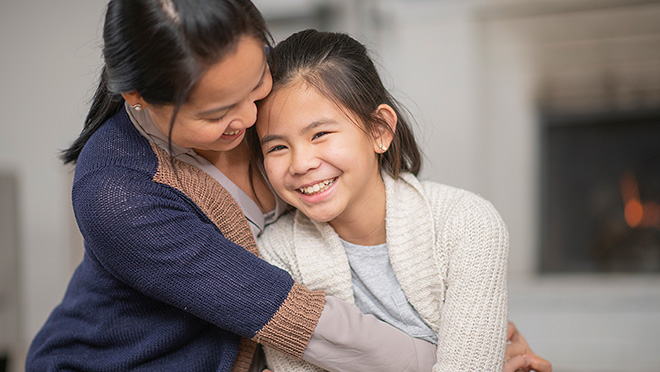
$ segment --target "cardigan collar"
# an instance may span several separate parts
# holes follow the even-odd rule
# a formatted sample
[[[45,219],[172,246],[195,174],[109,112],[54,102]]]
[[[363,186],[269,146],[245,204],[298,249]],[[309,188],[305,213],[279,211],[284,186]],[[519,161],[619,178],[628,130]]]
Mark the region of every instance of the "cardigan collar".
[[[437,229],[432,208],[425,197],[421,183],[414,175],[407,173],[400,175],[400,180],[396,181],[390,177],[384,177],[386,192],[386,231],[389,255],[391,263],[401,287],[412,306],[417,310],[425,321],[438,333],[440,323],[440,306],[439,302],[442,297],[443,288],[435,258]]]
[[[400,284],[409,301],[422,317],[437,332],[439,328],[440,313],[438,305],[442,286],[434,258],[435,229],[432,211],[424,196],[422,186],[413,174],[402,174],[398,180],[384,174],[386,198],[386,235],[388,250],[393,269]],[[297,211],[294,219],[293,236],[294,251],[300,263],[302,281],[312,290],[325,289],[327,293],[350,303],[355,303],[349,263],[339,237],[329,224],[312,221]],[[318,262],[323,262],[323,270],[318,270]]]

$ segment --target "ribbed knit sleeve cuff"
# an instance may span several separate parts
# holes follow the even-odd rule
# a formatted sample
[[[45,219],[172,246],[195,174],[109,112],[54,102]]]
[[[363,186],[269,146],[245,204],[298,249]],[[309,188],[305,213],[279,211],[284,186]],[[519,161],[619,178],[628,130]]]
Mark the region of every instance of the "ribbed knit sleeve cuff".
[[[295,357],[300,358],[305,350],[323,310],[325,302],[325,291],[311,291],[295,282],[286,299],[270,321],[254,336],[253,340]]]

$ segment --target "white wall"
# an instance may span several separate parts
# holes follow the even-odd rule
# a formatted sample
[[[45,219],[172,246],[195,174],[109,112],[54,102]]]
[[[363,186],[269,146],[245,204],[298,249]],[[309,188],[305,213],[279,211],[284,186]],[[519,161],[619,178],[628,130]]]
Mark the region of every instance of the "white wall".
[[[72,223],[70,208],[70,175],[57,158],[58,151],[66,146],[80,130],[99,65],[98,31],[105,1],[98,0],[58,1],[36,0],[0,1],[0,111],[2,118],[0,129],[0,171],[15,174],[18,180],[18,196],[19,260],[21,304],[21,341],[25,343],[31,339],[62,296],[71,271],[69,260],[76,238],[71,235]]]

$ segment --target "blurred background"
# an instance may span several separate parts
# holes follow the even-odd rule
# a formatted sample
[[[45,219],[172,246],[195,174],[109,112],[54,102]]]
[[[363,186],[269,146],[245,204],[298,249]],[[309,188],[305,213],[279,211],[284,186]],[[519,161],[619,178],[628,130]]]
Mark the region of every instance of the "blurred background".
[[[510,274],[510,316],[538,354],[552,361],[556,371],[643,372],[660,371],[660,0],[257,0],[277,41],[304,27],[349,32],[369,47],[391,92],[410,110],[417,122],[416,132],[426,157],[421,177],[474,191],[492,201],[509,226],[511,241]],[[0,5],[0,287],[0,371],[22,371],[24,356],[30,341],[64,293],[69,278],[82,256],[82,242],[69,205],[72,170],[62,166],[56,155],[78,135],[100,70],[100,36],[105,0],[1,0]]]

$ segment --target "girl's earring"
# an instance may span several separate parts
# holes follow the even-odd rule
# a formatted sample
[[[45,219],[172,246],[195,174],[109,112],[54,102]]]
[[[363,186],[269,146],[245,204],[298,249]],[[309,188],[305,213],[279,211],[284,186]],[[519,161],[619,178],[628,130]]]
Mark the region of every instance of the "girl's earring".
[[[143,108],[144,107],[140,104],[139,103],[132,105],[132,108],[137,111],[141,111]]]
[[[380,151],[381,149],[384,153],[385,152],[387,151],[387,147],[381,143],[382,144],[379,144]]]

